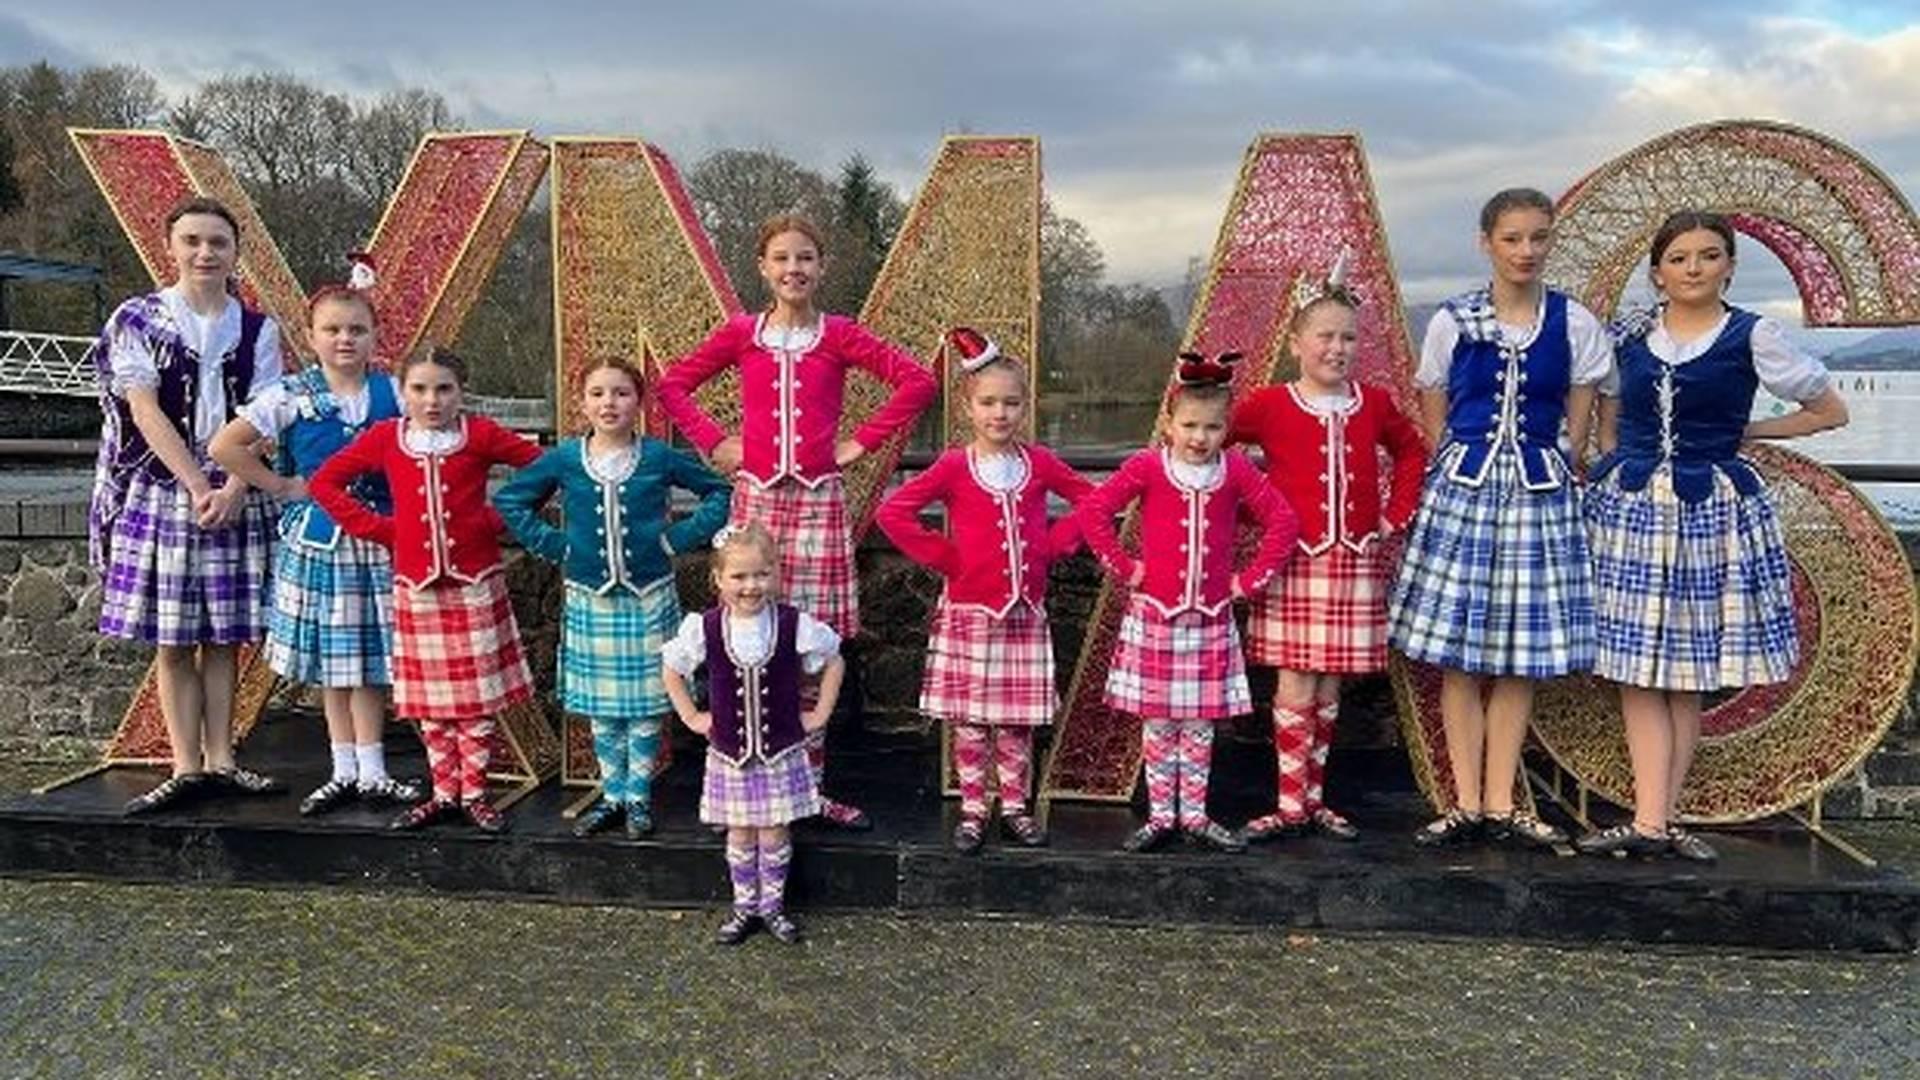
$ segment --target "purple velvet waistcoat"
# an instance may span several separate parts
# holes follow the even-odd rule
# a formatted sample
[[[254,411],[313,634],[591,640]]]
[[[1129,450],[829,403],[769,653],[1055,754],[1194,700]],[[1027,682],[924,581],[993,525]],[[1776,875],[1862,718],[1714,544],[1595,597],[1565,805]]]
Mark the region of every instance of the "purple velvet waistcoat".
[[[709,734],[710,747],[726,762],[740,767],[753,758],[768,763],[801,746],[806,738],[801,719],[801,659],[796,644],[799,614],[796,608],[781,603],[775,606],[775,644],[769,656],[756,666],[741,665],[735,658],[728,644],[727,617],[724,607],[716,606],[704,614],[704,626],[712,724]]]

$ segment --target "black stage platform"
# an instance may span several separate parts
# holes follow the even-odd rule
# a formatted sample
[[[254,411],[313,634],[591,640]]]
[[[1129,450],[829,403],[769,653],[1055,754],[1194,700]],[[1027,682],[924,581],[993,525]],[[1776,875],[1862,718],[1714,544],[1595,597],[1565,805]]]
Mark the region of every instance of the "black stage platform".
[[[1723,857],[1717,865],[1611,860],[1489,849],[1430,852],[1414,848],[1408,837],[1428,817],[1398,754],[1349,754],[1334,761],[1332,798],[1364,831],[1360,843],[1292,839],[1229,856],[1181,848],[1133,856],[1115,849],[1138,819],[1127,807],[1061,804],[1052,808],[1050,847],[1024,851],[994,839],[980,856],[958,856],[946,845],[955,805],[938,797],[933,748],[921,742],[836,734],[830,788],[867,806],[879,827],[863,835],[801,825],[790,899],[798,910],[858,909],[1465,936],[1801,950],[1913,951],[1920,942],[1920,884],[1896,869],[1867,867],[1796,828],[1752,828],[1711,834]],[[699,745],[687,742],[657,788],[658,834],[640,844],[604,836],[576,841],[560,813],[583,793],[550,783],[511,807],[512,833],[495,839],[458,823],[402,835],[383,828],[390,813],[350,807],[318,820],[296,815],[297,797],[324,778],[326,755],[322,723],[310,713],[277,713],[266,718],[242,752],[242,761],[289,781],[292,795],[206,804],[153,818],[123,819],[119,806],[159,778],[154,770],[117,768],[41,795],[0,800],[0,874],[125,880],[414,889],[597,903],[718,907],[727,897],[718,837],[696,823]],[[1217,756],[1215,815],[1230,826],[1259,811],[1273,788],[1270,753],[1262,744],[1221,739]],[[389,744],[396,775],[424,775],[421,753],[411,734],[395,728]]]

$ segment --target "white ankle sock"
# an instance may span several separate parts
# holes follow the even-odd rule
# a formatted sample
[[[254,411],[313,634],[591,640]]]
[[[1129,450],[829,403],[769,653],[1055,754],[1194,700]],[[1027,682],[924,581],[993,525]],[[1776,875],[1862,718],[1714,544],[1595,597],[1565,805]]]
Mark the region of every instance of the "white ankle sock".
[[[362,786],[372,786],[388,779],[384,756],[383,744],[379,742],[357,745],[353,749],[357,759],[359,780]]]
[[[352,784],[356,780],[359,770],[354,743],[331,743],[332,764],[332,781]]]

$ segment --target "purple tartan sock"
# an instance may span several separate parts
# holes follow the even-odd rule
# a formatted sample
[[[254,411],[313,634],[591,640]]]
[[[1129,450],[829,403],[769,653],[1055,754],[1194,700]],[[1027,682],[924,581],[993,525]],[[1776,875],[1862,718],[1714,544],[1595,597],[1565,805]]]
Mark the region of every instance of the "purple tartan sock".
[[[792,854],[792,844],[788,842],[775,847],[760,847],[759,852],[759,900],[758,913],[763,917],[782,912],[784,903],[784,891]]]
[[[749,915],[756,914],[760,888],[760,875],[757,849],[752,846],[736,847],[729,843],[724,851],[734,896],[733,906],[736,911]]]

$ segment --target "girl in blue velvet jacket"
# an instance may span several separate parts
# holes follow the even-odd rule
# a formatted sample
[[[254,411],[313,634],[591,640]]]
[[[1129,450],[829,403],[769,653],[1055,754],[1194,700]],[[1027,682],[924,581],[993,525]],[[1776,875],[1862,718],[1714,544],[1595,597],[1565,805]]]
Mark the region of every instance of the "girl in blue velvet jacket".
[[[526,550],[563,566],[565,581],[557,684],[563,708],[589,718],[601,776],[602,799],[575,821],[574,834],[587,836],[624,818],[626,836],[636,839],[652,831],[650,797],[664,714],[671,710],[660,675],[662,646],[675,633],[681,614],[671,556],[706,544],[727,519],[731,485],[694,457],[636,432],[644,383],[638,370],[621,358],[605,358],[586,373],[581,405],[592,430],[586,435],[560,443],[498,490],[494,504]],[[674,486],[701,498],[696,512],[678,521],[670,521],[669,504]],[[548,524],[538,511],[559,492],[563,525]]]

